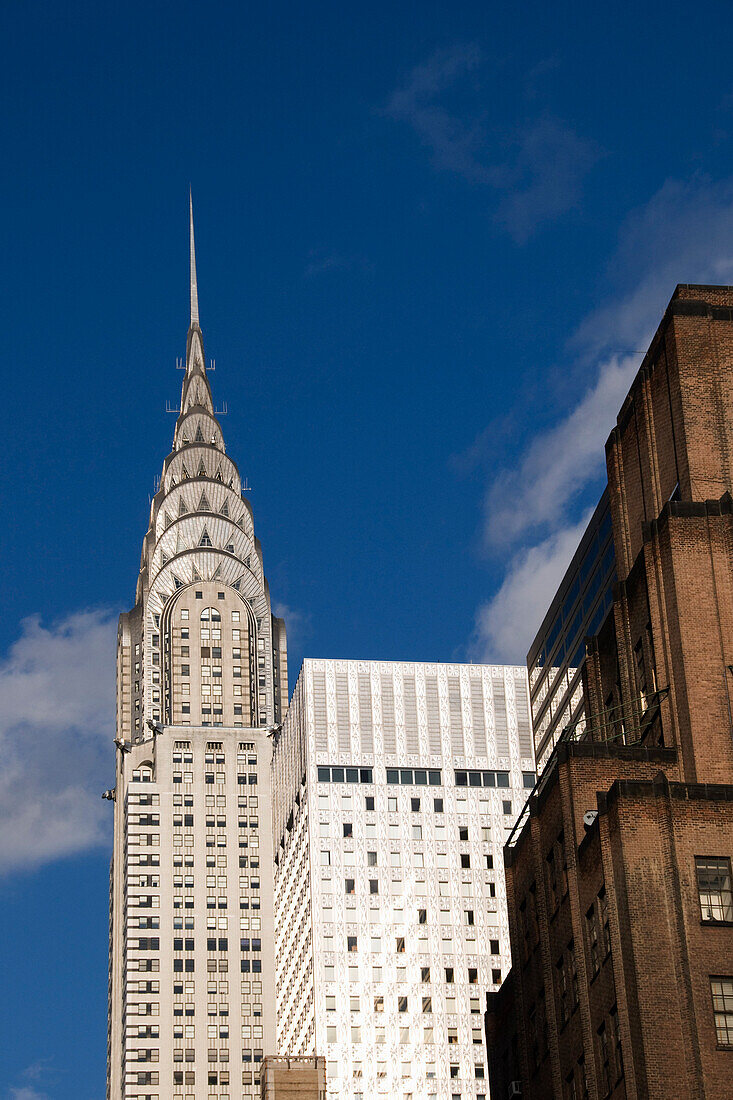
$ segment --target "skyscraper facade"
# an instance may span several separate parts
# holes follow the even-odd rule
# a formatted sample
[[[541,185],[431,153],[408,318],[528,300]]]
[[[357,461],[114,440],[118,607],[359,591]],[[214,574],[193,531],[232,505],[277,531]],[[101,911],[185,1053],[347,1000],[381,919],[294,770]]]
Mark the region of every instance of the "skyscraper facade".
[[[585,638],[598,632],[612,606],[612,589],[616,578],[609,496],[605,489],[529,651],[527,658],[535,752],[538,772],[542,771],[560,737],[569,733],[580,736],[587,722],[588,710],[583,684],[583,671],[586,657]]]
[[[509,985],[490,999],[486,1028],[493,1051],[492,1088],[530,1099],[726,1100],[733,1080],[733,708],[733,287],[678,286],[605,445],[617,577],[611,612],[585,646],[584,691],[589,711],[583,728],[560,739],[504,852],[513,968]]]
[[[199,316],[192,211],[190,234],[190,314],[181,402],[171,453],[166,457],[143,544],[134,609],[120,616],[117,653],[117,746],[113,854],[110,877],[110,927],[108,1095],[113,1100],[185,1100],[259,1096],[259,1065],[264,1055],[275,1053],[271,800],[270,793],[271,728],[282,721],[288,704],[285,624],[273,614],[250,504],[244,496],[237,466],[227,454],[207,375]]]
[[[513,667],[322,660],[305,660],[273,758],[278,1049],[281,1054],[320,1054],[326,1058],[328,1096],[345,1100],[406,1100],[479,1100],[488,1096],[487,1055],[483,1029],[484,992],[498,987],[509,963],[508,922],[500,851],[535,779],[526,669]]]

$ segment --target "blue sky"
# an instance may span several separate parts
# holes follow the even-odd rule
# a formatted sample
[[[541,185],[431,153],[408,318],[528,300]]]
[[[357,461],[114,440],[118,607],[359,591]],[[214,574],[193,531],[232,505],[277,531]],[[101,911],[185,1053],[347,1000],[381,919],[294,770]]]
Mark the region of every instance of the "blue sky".
[[[729,65],[730,4],[710,2],[692,20],[687,3],[618,3],[601,11],[575,4],[400,3],[32,5],[7,0],[2,10],[0,299],[4,344],[3,616],[0,622],[0,910],[3,976],[0,1100],[98,1100],[105,1083],[108,806],[98,796],[111,777],[114,618],[131,604],[150,495],[173,432],[164,404],[177,402],[187,323],[187,188],[194,192],[201,315],[216,402],[229,402],[224,438],[249,483],[273,598],[288,616],[292,673],[305,655],[410,659],[521,661],[602,485],[603,443],[644,348],[677,282],[733,281],[733,85]],[[50,768],[58,794],[46,794]]]

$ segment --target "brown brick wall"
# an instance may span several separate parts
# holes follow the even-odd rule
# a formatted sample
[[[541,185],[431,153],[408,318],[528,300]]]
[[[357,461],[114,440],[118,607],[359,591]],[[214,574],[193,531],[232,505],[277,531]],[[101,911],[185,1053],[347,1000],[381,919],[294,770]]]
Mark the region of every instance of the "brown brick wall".
[[[733,512],[733,298],[733,288],[679,286],[605,445],[618,578],[612,614],[597,637],[589,640],[584,680],[590,715],[585,743],[561,744],[530,801],[528,821],[505,855],[513,971],[514,1029],[525,1100],[589,1096],[590,1100],[723,1100],[733,1096],[733,1050],[717,1048],[710,988],[711,975],[733,975],[733,928],[702,920],[695,871],[695,856],[733,856],[733,674]],[[562,836],[566,866],[560,891],[552,895],[549,853],[556,853]],[[578,1002],[567,1014],[567,958],[573,944]],[[534,1043],[531,1016],[544,999],[548,1041]],[[602,1057],[604,1034],[612,1051],[617,1021],[623,1064],[611,1057],[608,1078]],[[609,698],[620,706],[625,731],[606,710]],[[537,915],[537,936],[527,915],[531,898]],[[586,828],[584,814],[597,809],[598,817]],[[587,1094],[580,1083],[580,1063],[584,1064]]]

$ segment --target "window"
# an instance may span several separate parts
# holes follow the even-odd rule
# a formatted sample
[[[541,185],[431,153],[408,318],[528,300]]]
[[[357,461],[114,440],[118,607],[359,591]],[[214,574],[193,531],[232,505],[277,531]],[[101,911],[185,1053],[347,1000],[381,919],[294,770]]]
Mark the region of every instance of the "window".
[[[357,952],[357,936],[347,936],[347,952]]]
[[[406,1013],[408,1010],[408,998],[405,996],[399,996],[397,1000],[398,1004],[398,1013]]]
[[[471,867],[470,860],[470,855],[466,853],[462,853],[460,857],[460,863],[462,869],[467,869]]]
[[[377,851],[367,851],[367,866],[377,866]]]
[[[367,811],[373,811],[375,808],[375,801],[373,796],[365,796],[365,807]]]
[[[731,881],[731,860],[724,857],[697,857],[695,862],[702,920],[706,922],[733,922],[733,895]]]
[[[355,894],[355,880],[352,878],[346,878],[345,881],[345,893],[351,895]]]
[[[718,1045],[722,1047],[733,1048],[733,977],[716,977],[710,979],[715,1025]]]
[[[374,879],[369,879],[369,891],[371,895],[375,895],[379,893],[378,880]]]
[[[353,836],[353,828],[352,823],[344,822],[343,825],[343,834],[344,838],[349,838]]]
[[[405,937],[396,937],[396,953],[405,953]]]
[[[439,813],[443,813],[444,809],[443,798],[434,798],[434,812]]]
[[[411,812],[420,812],[420,798],[411,798]]]

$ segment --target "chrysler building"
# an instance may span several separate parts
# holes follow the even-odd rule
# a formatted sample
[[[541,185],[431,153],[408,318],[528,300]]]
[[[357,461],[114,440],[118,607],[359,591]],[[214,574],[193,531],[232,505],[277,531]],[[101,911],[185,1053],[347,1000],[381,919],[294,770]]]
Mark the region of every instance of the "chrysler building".
[[[181,401],[170,455],[165,459],[143,544],[134,608],[120,616],[117,650],[117,739],[114,842],[110,881],[110,933],[108,1095],[112,1100],[189,1100],[203,1096],[222,1099],[259,1096],[259,1067],[263,1056],[275,1050],[272,869],[273,859],[269,812],[272,732],[284,719],[288,697],[285,625],[273,614],[251,507],[243,492],[238,468],[228,455],[212,400],[199,317],[192,206],[190,210],[190,315]]]

